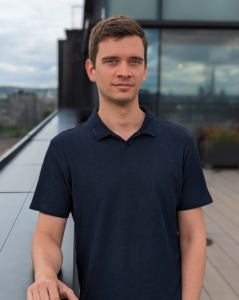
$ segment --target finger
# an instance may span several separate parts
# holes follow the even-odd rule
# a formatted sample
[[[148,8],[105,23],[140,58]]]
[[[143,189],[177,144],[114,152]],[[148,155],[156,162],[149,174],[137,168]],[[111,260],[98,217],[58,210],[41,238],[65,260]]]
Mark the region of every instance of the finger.
[[[60,297],[64,299],[63,297],[67,298],[69,300],[79,300],[75,295],[73,291],[74,290],[72,290],[62,283],[59,284],[59,289]]]
[[[58,286],[57,288],[57,284],[55,281],[51,286],[50,284],[48,291],[50,300],[55,300],[60,299],[59,295]]]
[[[44,287],[45,288],[41,288],[39,292],[40,294],[40,299],[43,300],[49,300],[49,295],[47,289]]]
[[[27,293],[27,300],[34,300],[33,297],[33,296],[32,292],[30,288],[28,288]]]
[[[68,289],[63,296],[64,297],[69,300],[79,300],[75,295],[73,291],[70,289]]]
[[[33,300],[40,300],[40,295],[38,290],[36,289],[35,288],[32,292],[33,296]]]

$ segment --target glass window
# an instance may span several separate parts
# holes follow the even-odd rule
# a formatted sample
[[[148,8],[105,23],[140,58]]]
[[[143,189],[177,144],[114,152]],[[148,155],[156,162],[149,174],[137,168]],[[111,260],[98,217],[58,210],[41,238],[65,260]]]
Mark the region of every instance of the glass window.
[[[180,124],[193,132],[203,124],[208,123],[217,123],[223,125],[233,125],[233,122],[239,121],[239,32],[230,30],[162,30],[162,37],[161,78],[160,88],[161,92],[160,101],[160,116],[169,121]]]
[[[239,0],[164,0],[163,3],[162,14],[162,18],[166,20],[199,20],[206,21],[204,20],[213,21],[239,21]]]
[[[140,20],[147,19],[151,20],[158,19],[159,17],[159,1],[157,0],[146,0],[148,1],[142,0],[109,0],[107,1],[106,2],[106,17],[109,17],[115,15],[123,15],[131,18]]]
[[[144,29],[148,41],[148,45],[147,62],[148,69],[146,81],[142,83],[141,90],[139,96],[139,103],[146,105],[150,109],[152,113],[157,114],[158,110],[158,94],[159,72],[159,29]]]

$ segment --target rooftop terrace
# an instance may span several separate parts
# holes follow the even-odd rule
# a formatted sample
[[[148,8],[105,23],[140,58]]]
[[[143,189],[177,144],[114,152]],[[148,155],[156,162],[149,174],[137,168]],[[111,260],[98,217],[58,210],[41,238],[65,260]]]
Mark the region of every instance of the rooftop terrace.
[[[74,111],[64,110],[54,115],[52,119],[37,133],[29,141],[14,158],[10,160],[0,172],[0,259],[0,299],[11,299],[26,300],[26,290],[33,282],[33,270],[31,260],[31,242],[37,220],[38,213],[30,210],[29,206],[35,190],[43,160],[50,141],[53,137],[62,131],[77,126],[77,117]],[[213,241],[212,245],[207,247],[207,260],[205,277],[201,300],[239,300],[239,174],[239,170],[204,170],[205,176],[209,190],[215,203],[204,207],[204,215],[206,227],[207,237]],[[71,216],[68,221],[63,243],[64,260],[60,277],[65,283],[76,291],[78,289],[73,247],[74,243],[74,225]]]
[[[205,276],[204,281],[204,287],[202,293],[201,300],[239,300],[239,170],[216,170],[214,171],[204,170],[204,173],[209,191],[215,203],[204,207],[204,217],[206,228],[207,237],[213,241],[212,245],[207,247],[207,259]]]
[[[77,116],[75,112],[71,110],[63,110],[53,116],[46,125],[29,140],[14,158],[13,158],[0,170],[0,270],[0,299],[11,299],[26,300],[26,292],[28,287],[34,282],[32,262],[31,261],[31,244],[38,216],[38,212],[30,210],[29,208],[38,180],[43,160],[51,139],[59,133],[64,130],[77,126]],[[74,260],[74,225],[71,215],[67,223],[62,247],[64,258],[62,269],[59,278],[66,284],[74,290],[78,289],[77,277]]]

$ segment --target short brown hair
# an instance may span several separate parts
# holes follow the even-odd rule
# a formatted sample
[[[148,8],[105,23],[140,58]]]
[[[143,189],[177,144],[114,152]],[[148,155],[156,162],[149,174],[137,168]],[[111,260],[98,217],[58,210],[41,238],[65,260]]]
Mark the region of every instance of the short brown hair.
[[[98,47],[99,43],[103,41],[105,38],[109,37],[122,38],[126,36],[136,35],[140,37],[143,43],[144,49],[144,53],[145,67],[147,63],[147,47],[148,45],[146,36],[142,28],[137,22],[132,19],[122,16],[118,15],[106,19],[99,22],[92,30],[90,35],[88,51],[89,51],[89,58],[92,62],[95,69],[96,58],[98,51]]]

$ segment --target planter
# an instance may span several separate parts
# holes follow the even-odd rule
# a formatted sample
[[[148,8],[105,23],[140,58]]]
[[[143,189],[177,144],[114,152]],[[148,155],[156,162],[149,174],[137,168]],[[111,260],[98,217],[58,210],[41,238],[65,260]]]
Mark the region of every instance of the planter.
[[[239,142],[218,142],[202,141],[199,145],[199,153],[201,160],[202,164],[212,166],[231,167],[235,166],[239,166]]]

